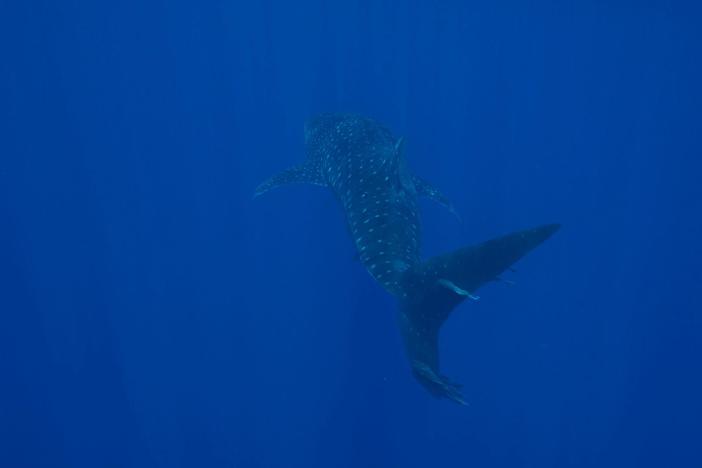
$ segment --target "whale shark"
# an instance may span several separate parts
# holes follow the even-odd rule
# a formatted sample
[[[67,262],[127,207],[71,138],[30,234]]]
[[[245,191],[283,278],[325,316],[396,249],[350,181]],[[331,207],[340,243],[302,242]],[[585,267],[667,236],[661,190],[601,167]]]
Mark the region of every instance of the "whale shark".
[[[453,309],[465,300],[478,301],[477,290],[486,283],[500,280],[500,275],[526,254],[559,230],[560,224],[548,224],[512,233],[425,260],[420,256],[420,217],[417,198],[426,197],[456,213],[449,199],[427,181],[411,173],[404,156],[405,139],[394,136],[390,130],[374,120],[360,115],[330,113],[316,116],[305,123],[304,136],[306,157],[304,161],[271,177],[256,188],[254,198],[274,188],[291,183],[307,183],[326,187],[332,191],[341,207],[360,261],[374,280],[397,299],[397,321],[413,376],[434,396],[451,400],[462,405],[466,404],[460,385],[439,372],[438,332]]]

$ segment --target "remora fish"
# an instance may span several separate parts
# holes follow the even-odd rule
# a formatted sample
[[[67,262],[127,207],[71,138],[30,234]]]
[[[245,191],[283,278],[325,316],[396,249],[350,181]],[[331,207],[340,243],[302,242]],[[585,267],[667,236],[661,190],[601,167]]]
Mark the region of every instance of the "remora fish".
[[[255,197],[275,187],[296,182],[316,184],[330,188],[341,205],[360,260],[373,278],[398,299],[398,322],[414,377],[435,396],[448,398],[460,404],[465,404],[459,385],[439,373],[438,342],[439,329],[454,308],[465,299],[478,299],[474,292],[484,284],[498,279],[501,273],[559,229],[559,224],[550,224],[510,234],[473,246],[466,247],[422,262],[420,256],[420,234],[417,196],[426,196],[454,211],[446,197],[424,180],[411,174],[403,156],[403,138],[394,138],[390,131],[375,121],[358,115],[346,114],[321,114],[305,124],[306,159],[303,163],[281,172],[259,185],[255,192]]]

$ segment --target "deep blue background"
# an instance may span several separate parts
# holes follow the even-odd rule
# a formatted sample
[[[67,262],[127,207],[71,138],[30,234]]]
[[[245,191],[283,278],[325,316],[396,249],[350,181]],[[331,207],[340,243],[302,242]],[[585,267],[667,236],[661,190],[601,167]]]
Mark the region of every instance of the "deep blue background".
[[[3,467],[631,467],[702,467],[702,248],[700,11],[690,2],[583,1],[579,2],[352,1],[170,2],[7,1],[0,3],[0,462]],[[303,120],[320,111],[355,111],[377,118],[407,140],[407,158],[413,169],[443,189],[467,221],[463,228],[441,207],[423,201],[425,250],[429,255],[544,222],[563,222],[562,231],[516,266],[515,286],[493,285],[481,291],[482,301],[458,308],[442,335],[443,369],[466,387],[469,408],[433,399],[411,378],[395,326],[394,303],[359,266],[332,195],[319,187],[289,187],[252,201],[252,189],[265,177],[302,159]]]

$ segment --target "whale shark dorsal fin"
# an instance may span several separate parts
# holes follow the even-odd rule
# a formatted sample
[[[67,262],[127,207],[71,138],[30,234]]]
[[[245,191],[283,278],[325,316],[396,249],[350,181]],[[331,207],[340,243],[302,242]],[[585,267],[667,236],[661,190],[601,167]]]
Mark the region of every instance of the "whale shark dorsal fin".
[[[393,152],[391,156],[388,160],[388,163],[394,167],[400,169],[404,164],[403,159],[404,161],[405,137],[400,137],[395,141]]]
[[[394,151],[390,159],[393,169],[396,173],[399,184],[402,188],[413,195],[417,194],[414,184],[413,177],[408,168],[404,156],[405,141],[404,137],[399,137],[395,143],[394,147]]]
[[[322,177],[318,165],[309,160],[304,163],[292,167],[276,174],[262,183],[255,189],[254,198],[255,198],[272,189],[284,185],[294,183],[305,183],[323,186],[327,186],[326,182]]]
[[[399,137],[396,142],[395,145],[395,152],[396,158],[401,158],[404,153],[405,143],[405,138],[403,137]]]
[[[453,206],[450,200],[440,191],[427,181],[417,176],[413,176],[413,184],[418,195],[424,196],[443,206],[447,209],[462,223],[462,219]]]
[[[399,137],[395,142],[392,153],[388,159],[387,163],[392,165],[392,167],[398,168],[403,165],[404,156],[405,150],[405,137]]]

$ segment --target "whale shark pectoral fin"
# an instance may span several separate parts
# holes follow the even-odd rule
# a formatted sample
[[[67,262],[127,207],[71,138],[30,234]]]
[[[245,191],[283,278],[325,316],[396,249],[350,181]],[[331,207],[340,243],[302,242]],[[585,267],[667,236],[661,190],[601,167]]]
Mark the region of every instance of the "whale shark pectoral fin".
[[[425,180],[417,176],[413,176],[413,183],[418,195],[424,196],[443,206],[451,212],[461,223],[463,222],[460,216],[454,208],[450,200],[440,191],[428,182]]]
[[[308,163],[303,163],[282,171],[269,178],[258,186],[254,193],[254,198],[274,188],[291,183],[305,183],[323,186],[328,186],[321,176],[318,166]]]
[[[445,279],[440,279],[436,282],[441,285],[447,288],[460,296],[464,296],[472,300],[477,301],[481,298],[480,297],[472,294],[472,293],[459,287],[449,280]]]

